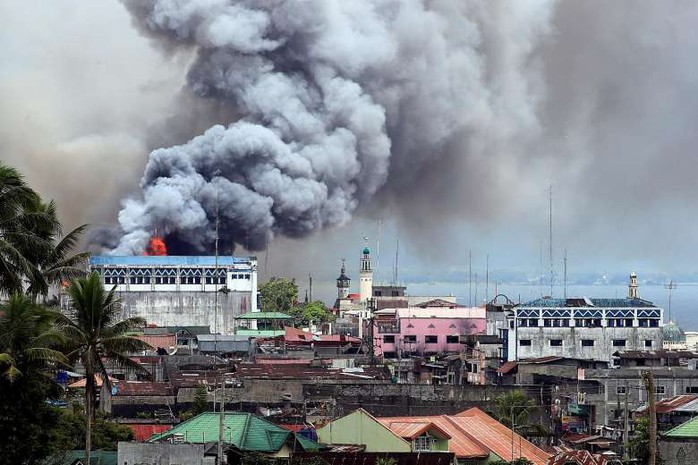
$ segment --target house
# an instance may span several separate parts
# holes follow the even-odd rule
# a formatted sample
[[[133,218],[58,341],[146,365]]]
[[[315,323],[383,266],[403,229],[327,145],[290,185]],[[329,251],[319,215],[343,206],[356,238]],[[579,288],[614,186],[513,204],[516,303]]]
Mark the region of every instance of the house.
[[[296,450],[304,451],[313,450],[319,447],[317,443],[249,413],[233,412],[225,412],[223,422],[223,438],[228,455],[240,456],[249,453],[255,453],[275,458],[288,457]],[[151,437],[148,442],[153,443],[203,444],[207,449],[219,440],[219,427],[220,417],[218,413],[205,412],[178,425],[169,430]]]
[[[52,457],[49,462],[58,465],[87,465],[85,454],[85,450],[72,450]],[[117,451],[111,451],[93,450],[91,452],[90,465],[117,465]]]
[[[661,435],[661,439],[659,442],[659,454],[664,461],[665,465],[687,465],[695,463],[695,458],[698,457],[698,417],[693,419],[676,427]]]
[[[215,465],[216,457],[213,455],[206,456],[207,447],[203,444],[148,443],[118,442],[117,465],[155,464],[162,465],[177,465],[181,464],[194,465]]]
[[[508,460],[524,457],[530,460],[536,465],[545,465],[550,454],[548,454],[478,409],[472,408],[454,416],[442,415],[410,417],[400,417],[376,418],[361,409],[355,411],[320,428],[317,432],[321,442],[337,445],[342,444],[363,446],[366,452],[425,452],[436,453],[448,451],[454,454],[460,465],[478,465],[501,459]]]

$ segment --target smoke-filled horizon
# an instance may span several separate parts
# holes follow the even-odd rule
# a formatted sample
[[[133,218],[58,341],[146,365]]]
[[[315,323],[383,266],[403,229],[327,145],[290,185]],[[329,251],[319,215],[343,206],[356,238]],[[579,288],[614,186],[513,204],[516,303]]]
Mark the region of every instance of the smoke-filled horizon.
[[[346,224],[361,206],[370,204],[382,189],[388,195],[413,186],[429,176],[429,171],[456,150],[458,157],[480,156],[495,142],[502,151],[513,147],[513,140],[524,143],[538,133],[535,49],[548,30],[552,1],[503,10],[485,3],[377,1],[330,2],[278,1],[265,3],[227,0],[173,2],[168,0],[124,1],[140,30],[170,53],[178,48],[193,49],[197,55],[187,73],[187,87],[203,99],[216,100],[241,116],[230,125],[215,125],[184,144],[154,150],[149,157],[142,183],[142,194],[126,200],[118,218],[122,235],[113,254],[141,254],[154,230],[161,231],[180,253],[211,252],[218,228],[224,250],[239,244],[250,250],[263,250],[275,236],[302,237],[320,229]],[[486,61],[487,27],[497,27],[492,20],[509,24],[490,33],[505,41],[497,64]]]
[[[471,249],[481,259],[487,252],[500,267],[534,270],[548,267],[547,188],[554,185],[554,261],[559,272],[565,247],[576,270],[690,270],[698,223],[692,210],[696,195],[696,66],[698,5],[676,1],[536,1],[510,2],[470,0],[410,1],[170,1],[66,0],[58,4],[28,1],[20,6],[0,2],[0,46],[5,64],[0,74],[0,156],[27,174],[29,181],[48,197],[56,199],[65,224],[93,223],[92,237],[109,249],[138,254],[155,231],[165,235],[172,253],[212,253],[216,210],[219,214],[223,254],[237,245],[255,251],[273,243],[268,266],[277,274],[327,267],[333,274],[340,257],[352,257],[366,234],[376,241],[377,219],[384,219],[383,246],[400,238],[402,263],[425,271],[440,265],[463,266]]]

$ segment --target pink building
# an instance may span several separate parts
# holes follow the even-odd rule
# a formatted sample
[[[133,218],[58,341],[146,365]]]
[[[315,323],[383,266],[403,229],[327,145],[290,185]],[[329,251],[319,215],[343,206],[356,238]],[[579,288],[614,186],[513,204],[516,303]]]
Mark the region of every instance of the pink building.
[[[400,356],[421,355],[433,355],[446,352],[463,352],[466,336],[486,333],[486,317],[485,308],[477,307],[466,307],[442,300],[436,299],[414,307],[386,309],[376,311],[374,320],[374,338],[376,355],[382,355],[387,358],[396,358]]]

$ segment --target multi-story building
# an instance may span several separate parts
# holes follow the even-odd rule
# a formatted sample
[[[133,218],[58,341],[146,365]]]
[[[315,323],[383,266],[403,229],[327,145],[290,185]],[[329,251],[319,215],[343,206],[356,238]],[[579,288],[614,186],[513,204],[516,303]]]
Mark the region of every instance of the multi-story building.
[[[106,289],[114,288],[122,303],[122,317],[142,317],[150,324],[161,326],[209,326],[211,331],[223,334],[232,334],[234,329],[234,318],[239,315],[258,310],[257,285],[257,262],[255,257],[205,256],[118,256],[96,255],[91,257],[89,265],[91,271],[100,275]]]
[[[507,348],[506,353],[509,361],[553,356],[604,361],[610,361],[612,353],[622,350],[656,350],[662,348],[663,336],[662,329],[663,310],[652,303],[637,297],[636,277],[633,273],[629,290],[629,297],[609,299],[571,298],[564,299],[545,297],[514,307],[509,316],[509,327],[503,334]]]
[[[373,321],[374,329],[373,336],[375,343],[376,355],[382,355],[387,358],[394,358],[418,355],[422,356],[450,352],[462,352],[465,341],[461,336],[483,334],[485,330],[485,307],[464,307],[448,301],[437,299],[413,307],[376,310]]]

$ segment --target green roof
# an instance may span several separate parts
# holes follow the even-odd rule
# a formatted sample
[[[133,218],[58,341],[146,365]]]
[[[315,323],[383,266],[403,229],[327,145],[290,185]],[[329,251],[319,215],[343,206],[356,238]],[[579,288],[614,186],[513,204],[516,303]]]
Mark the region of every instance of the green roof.
[[[278,452],[287,440],[291,439],[295,436],[300,444],[305,450],[318,448],[318,445],[314,442],[296,435],[285,429],[249,413],[235,412],[226,412],[224,420],[224,441],[243,451],[272,452]],[[158,442],[169,438],[176,434],[182,435],[185,443],[207,443],[219,441],[219,414],[214,412],[206,412],[190,419],[165,432],[155,435],[149,439],[149,442]]]
[[[284,313],[271,311],[269,312],[251,312],[240,315],[235,317],[235,319],[246,320],[292,320],[295,318],[292,316]]]
[[[686,438],[698,438],[698,416],[670,430],[663,435],[667,437]]]

